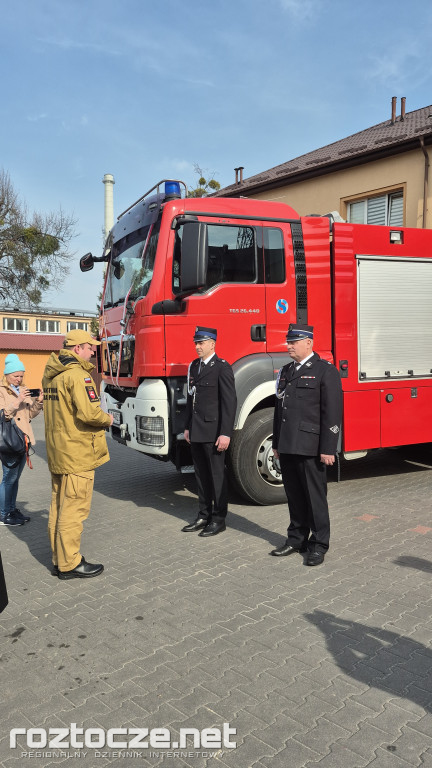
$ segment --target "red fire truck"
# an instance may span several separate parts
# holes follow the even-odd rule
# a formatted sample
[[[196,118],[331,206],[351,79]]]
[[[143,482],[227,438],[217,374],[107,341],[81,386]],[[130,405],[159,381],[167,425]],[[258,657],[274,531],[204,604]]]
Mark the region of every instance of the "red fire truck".
[[[290,206],[280,203],[238,198],[188,198],[184,182],[164,179],[122,214],[110,232],[102,257],[87,254],[80,261],[82,272],[91,269],[95,261],[107,262],[100,321],[100,368],[103,377],[102,397],[113,416],[112,437],[124,445],[162,460],[172,460],[179,469],[192,463],[183,435],[189,361],[195,357],[193,337],[196,324],[218,328],[217,352],[233,365],[238,399],[235,429],[228,457],[231,479],[246,499],[261,504],[277,503],[285,498],[271,448],[275,382],[279,368],[290,360],[286,350],[286,333],[289,322],[304,322],[315,326],[314,350],[337,366],[342,378],[344,402],[341,450],[348,459],[363,455],[369,449],[432,441],[432,231],[334,222],[333,216],[299,216]]]

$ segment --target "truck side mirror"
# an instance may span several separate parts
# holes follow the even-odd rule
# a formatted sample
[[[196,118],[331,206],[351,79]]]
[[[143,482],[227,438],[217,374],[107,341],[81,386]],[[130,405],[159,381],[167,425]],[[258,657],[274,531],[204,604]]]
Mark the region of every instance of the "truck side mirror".
[[[180,294],[191,293],[204,287],[206,281],[208,261],[208,232],[206,223],[195,221],[185,222],[183,226],[181,252],[180,281]]]
[[[118,280],[119,280],[123,277],[125,270],[125,269],[124,265],[122,261],[114,261],[113,259],[112,264],[114,269],[113,270],[114,277]]]
[[[93,257],[91,253],[86,253],[80,260],[80,269],[82,272],[86,272],[92,270],[94,265],[94,261]]]

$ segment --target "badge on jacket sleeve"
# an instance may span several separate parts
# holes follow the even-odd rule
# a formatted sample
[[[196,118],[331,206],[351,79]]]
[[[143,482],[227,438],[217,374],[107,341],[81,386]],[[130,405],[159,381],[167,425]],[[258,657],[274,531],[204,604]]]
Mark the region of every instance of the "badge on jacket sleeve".
[[[93,386],[87,386],[85,387],[89,400],[92,402],[98,402],[99,398]]]

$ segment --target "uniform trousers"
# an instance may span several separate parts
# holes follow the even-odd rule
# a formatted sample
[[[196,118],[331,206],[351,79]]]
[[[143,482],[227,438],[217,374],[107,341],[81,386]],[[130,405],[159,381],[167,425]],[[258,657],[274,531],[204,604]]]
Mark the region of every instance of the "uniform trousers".
[[[228,496],[225,462],[225,452],[217,450],[214,442],[191,442],[191,450],[198,490],[199,510],[199,517],[219,521],[224,520],[227,514]]]
[[[280,454],[280,462],[284,486],[287,497],[290,516],[290,522],[287,534],[287,543],[294,547],[301,548],[307,545],[310,551],[325,552],[329,549],[330,529],[330,523],[327,496],[326,466],[321,462],[318,456],[307,456],[291,454]]]
[[[80,564],[82,557],[80,553],[80,541],[83,528],[83,523],[87,518],[90,511],[94,481],[94,470],[89,471],[83,471],[78,474],[51,474],[52,484],[52,493],[49,513],[48,530],[52,552],[53,564],[58,566],[60,571],[70,571]]]

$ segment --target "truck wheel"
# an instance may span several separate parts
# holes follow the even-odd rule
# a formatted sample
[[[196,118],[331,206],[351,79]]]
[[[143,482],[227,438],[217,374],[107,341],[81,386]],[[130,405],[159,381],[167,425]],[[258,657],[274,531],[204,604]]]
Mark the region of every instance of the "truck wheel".
[[[286,497],[282,483],[281,475],[273,465],[272,439],[273,427],[273,409],[269,408],[250,414],[243,429],[239,431],[234,431],[229,454],[229,466],[230,474],[236,488],[247,500],[259,505],[271,505],[286,502]]]

